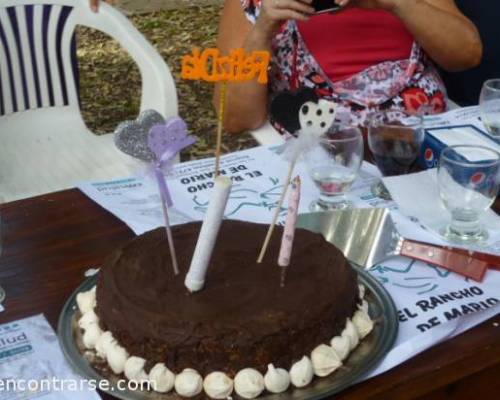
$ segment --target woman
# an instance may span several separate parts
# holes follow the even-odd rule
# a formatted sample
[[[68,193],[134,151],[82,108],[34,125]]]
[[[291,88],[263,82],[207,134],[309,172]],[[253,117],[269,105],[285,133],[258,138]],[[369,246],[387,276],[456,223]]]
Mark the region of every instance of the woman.
[[[449,71],[459,71],[479,65],[482,55],[482,43],[476,27],[458,9],[453,0],[331,0],[344,9],[334,13],[315,15],[311,0],[226,0],[219,28],[218,47],[224,53],[243,46],[247,51],[260,50],[272,51],[269,87],[253,82],[228,85],[225,127],[230,133],[259,128],[267,120],[268,98],[279,90],[292,90],[304,86],[312,88],[321,96],[338,102],[340,118],[355,124],[363,124],[368,114],[377,109],[403,109],[411,113],[422,112],[424,104],[426,112],[438,113],[446,110],[445,89],[433,63]],[[214,105],[219,103],[219,91],[217,87],[214,96]]]

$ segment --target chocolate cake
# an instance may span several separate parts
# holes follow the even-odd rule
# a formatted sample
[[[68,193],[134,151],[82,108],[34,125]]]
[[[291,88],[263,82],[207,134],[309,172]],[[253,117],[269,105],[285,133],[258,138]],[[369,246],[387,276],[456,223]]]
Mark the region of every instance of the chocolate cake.
[[[147,360],[145,371],[157,363],[165,363],[172,372],[179,373],[185,368],[194,368],[203,376],[215,371],[222,371],[232,378],[240,370],[251,367],[264,374],[269,363],[286,370],[321,343],[329,343],[332,337],[339,335],[355,312],[359,301],[357,275],[340,251],[324,240],[321,235],[298,229],[296,233],[291,264],[288,268],[284,287],[280,287],[280,270],[275,259],[279,251],[282,229],[277,227],[264,262],[257,265],[256,259],[268,226],[238,221],[223,221],[203,290],[191,295],[184,285],[184,278],[190,263],[201,223],[192,223],[172,228],[181,274],[174,276],[164,229],[156,229],[138,237],[113,254],[101,269],[96,294],[96,310],[101,330],[111,332],[113,336],[128,353]]]

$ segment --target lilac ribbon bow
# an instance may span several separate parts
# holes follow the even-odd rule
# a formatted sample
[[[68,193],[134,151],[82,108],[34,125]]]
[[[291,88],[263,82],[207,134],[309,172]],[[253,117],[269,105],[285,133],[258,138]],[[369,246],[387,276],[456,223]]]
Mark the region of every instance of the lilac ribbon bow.
[[[186,123],[180,117],[174,117],[169,119],[163,124],[153,126],[149,132],[148,143],[149,148],[154,154],[156,159],[153,163],[155,175],[157,179],[162,199],[170,208],[172,205],[172,199],[162,171],[169,165],[180,151],[196,142],[196,138],[188,134]]]

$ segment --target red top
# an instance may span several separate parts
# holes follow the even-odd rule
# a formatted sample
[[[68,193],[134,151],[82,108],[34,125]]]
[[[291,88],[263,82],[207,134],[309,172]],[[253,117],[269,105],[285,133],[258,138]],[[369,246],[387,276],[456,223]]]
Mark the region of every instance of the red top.
[[[301,35],[309,50],[332,81],[340,81],[364,70],[369,67],[385,61],[394,61],[409,58],[414,39],[401,20],[389,12],[382,10],[372,10],[356,8],[351,8],[341,12],[330,14],[322,14],[311,17],[308,22],[299,22],[298,26]]]

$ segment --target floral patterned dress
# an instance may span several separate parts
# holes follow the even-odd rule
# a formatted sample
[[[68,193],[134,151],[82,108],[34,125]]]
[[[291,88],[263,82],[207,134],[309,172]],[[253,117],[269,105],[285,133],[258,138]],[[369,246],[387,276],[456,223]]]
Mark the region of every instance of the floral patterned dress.
[[[405,111],[413,114],[425,111],[425,113],[440,113],[446,110],[446,90],[435,67],[418,43],[414,43],[409,59],[383,62],[372,66],[355,75],[343,80],[335,82],[331,81],[308,49],[301,36],[295,20],[285,22],[273,40],[272,47],[273,53],[270,72],[270,90],[271,94],[284,90],[292,90],[302,87],[313,88],[319,96],[334,100],[339,106],[337,115],[342,122],[360,125],[364,125],[367,116],[374,111],[383,110]],[[241,0],[246,16],[254,24],[260,12],[261,0]]]

